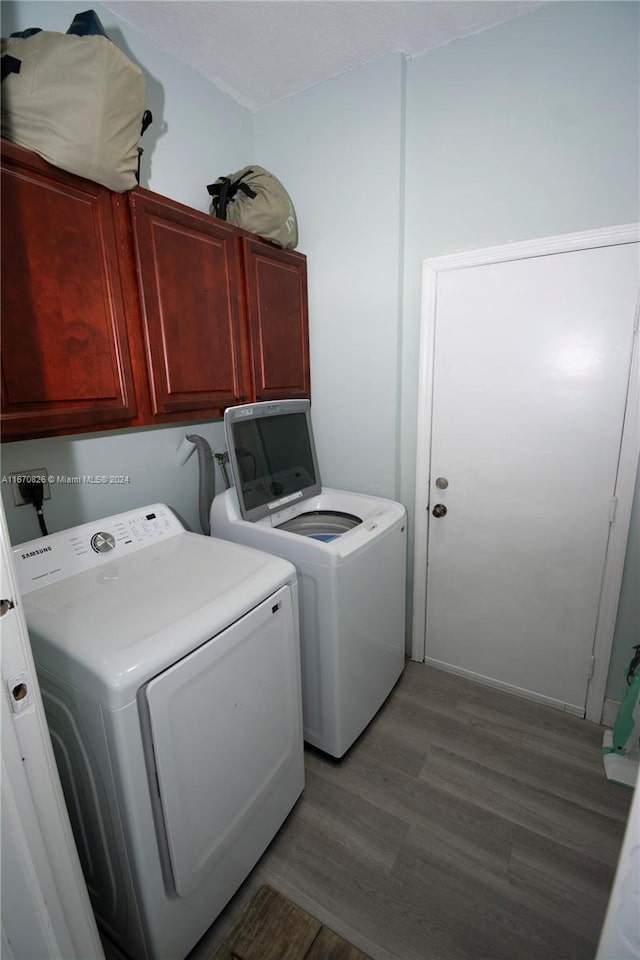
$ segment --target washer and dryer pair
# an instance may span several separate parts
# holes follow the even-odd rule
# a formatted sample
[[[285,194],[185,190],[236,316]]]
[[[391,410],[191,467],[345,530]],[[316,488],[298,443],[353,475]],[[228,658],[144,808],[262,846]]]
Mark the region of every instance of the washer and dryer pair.
[[[166,505],[156,504],[21,544],[13,554],[55,755],[88,889],[99,924],[135,960],[181,960],[207,930],[276,834],[304,787],[303,736],[310,743],[340,758],[376,713],[404,669],[406,515],[401,504],[321,487],[307,402],[291,401],[232,408],[224,419],[236,487],[215,497],[211,511],[212,538],[188,532]]]

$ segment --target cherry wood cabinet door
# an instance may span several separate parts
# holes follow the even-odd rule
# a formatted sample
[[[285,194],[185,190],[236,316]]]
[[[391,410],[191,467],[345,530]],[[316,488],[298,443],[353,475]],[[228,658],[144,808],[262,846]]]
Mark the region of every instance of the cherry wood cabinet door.
[[[242,241],[245,270],[245,286],[255,400],[310,398],[306,257],[302,254],[278,248],[257,239],[244,236]]]
[[[225,408],[245,400],[250,388],[246,337],[241,309],[241,268],[236,230],[221,221],[138,187],[129,194],[135,254],[141,302],[145,349],[150,382],[152,417],[160,423],[169,415],[184,414],[186,419],[196,416],[220,416]]]
[[[112,193],[100,185],[66,174],[29,152],[3,140],[2,145],[2,281],[1,304],[2,330],[2,428],[4,440],[60,434],[84,428],[126,425],[136,413],[123,298],[119,278]]]

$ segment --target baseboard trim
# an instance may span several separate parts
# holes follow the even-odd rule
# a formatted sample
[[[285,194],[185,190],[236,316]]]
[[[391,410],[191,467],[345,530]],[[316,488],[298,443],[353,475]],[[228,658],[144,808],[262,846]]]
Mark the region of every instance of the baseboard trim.
[[[503,690],[524,699],[535,701],[581,718],[585,717],[585,708],[577,705],[569,704],[559,700],[489,677],[428,657],[424,661],[429,665],[441,670],[463,676],[481,684]]]
[[[620,706],[620,702],[612,699],[605,699],[603,704],[601,720],[602,725],[608,728],[613,728],[617,718],[618,711]]]

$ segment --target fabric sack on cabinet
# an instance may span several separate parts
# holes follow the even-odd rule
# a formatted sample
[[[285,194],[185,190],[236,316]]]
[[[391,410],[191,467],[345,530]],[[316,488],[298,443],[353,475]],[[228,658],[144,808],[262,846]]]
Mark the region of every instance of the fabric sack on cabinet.
[[[290,197],[280,181],[262,166],[252,165],[226,177],[220,177],[206,188],[212,199],[210,210],[211,214],[270,241],[285,249],[294,249],[298,242],[298,231],[296,213]]]
[[[83,34],[36,30],[2,40],[3,75],[0,123],[2,136],[37,153],[53,165],[122,193],[136,186],[139,155],[138,146],[145,103],[145,85],[143,73],[103,32]],[[9,56],[10,70],[4,71],[4,61]]]

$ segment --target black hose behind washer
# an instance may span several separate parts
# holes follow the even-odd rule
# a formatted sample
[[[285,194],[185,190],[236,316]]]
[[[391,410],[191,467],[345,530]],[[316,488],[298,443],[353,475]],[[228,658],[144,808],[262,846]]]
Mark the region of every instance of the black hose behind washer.
[[[213,463],[213,456],[210,445],[206,439],[198,435],[188,435],[187,440],[195,444],[198,453],[199,473],[199,517],[202,530],[208,537],[210,534],[210,524],[209,513],[211,500],[208,495],[208,465]]]

